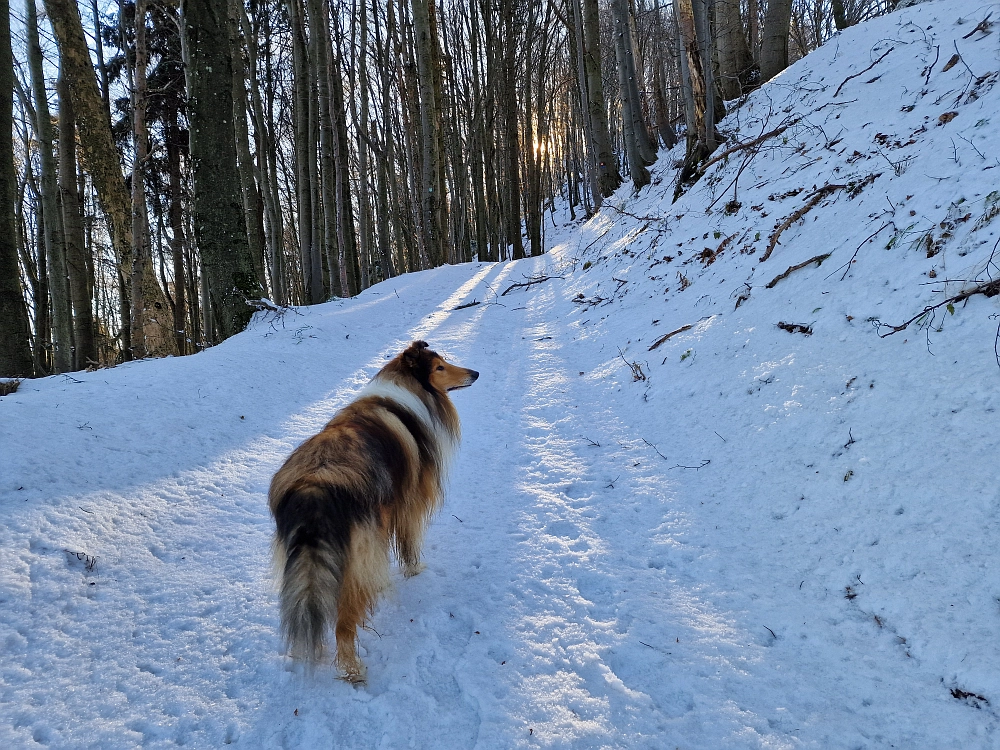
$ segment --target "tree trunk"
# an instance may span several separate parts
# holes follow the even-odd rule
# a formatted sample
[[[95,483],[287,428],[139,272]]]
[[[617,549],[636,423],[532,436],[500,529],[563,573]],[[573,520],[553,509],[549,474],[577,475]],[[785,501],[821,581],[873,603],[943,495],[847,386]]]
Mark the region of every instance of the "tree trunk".
[[[622,101],[623,131],[629,168],[635,191],[639,190],[650,183],[650,175],[646,167],[655,161],[642,118],[638,87],[636,83],[629,15],[628,0],[612,0],[611,7],[614,23],[614,31],[620,96]]]
[[[250,82],[251,105],[256,149],[256,162],[254,170],[264,208],[264,225],[262,229],[268,259],[270,294],[277,303],[283,304],[285,300],[282,249],[282,216],[276,176],[276,159],[271,112],[265,113],[260,88],[258,63],[259,55],[256,22],[252,25],[242,2],[234,2],[247,48],[247,72]],[[266,64],[266,89],[270,109],[273,81],[271,70],[269,11],[265,10],[264,17],[266,25],[265,38],[267,49],[264,56]],[[248,224],[248,233],[252,234],[253,226]]]
[[[182,355],[187,353],[190,337],[187,330],[185,311],[186,291],[184,260],[186,241],[182,210],[181,154],[185,147],[186,133],[177,126],[177,111],[170,111],[165,128],[165,141],[167,156],[169,178],[169,222],[171,229],[171,249],[174,278],[174,299],[173,322],[175,340],[178,353]]]
[[[741,17],[739,0],[715,0],[716,26],[716,45],[719,61],[719,82],[722,95],[726,101],[737,98],[754,87],[755,82],[759,77],[759,71],[756,67],[744,31]]]
[[[61,200],[68,275],[73,313],[73,336],[75,344],[74,369],[84,369],[90,364],[99,362],[96,347],[90,276],[92,259],[88,257],[83,224],[83,216],[78,183],[75,116],[70,88],[61,70],[57,85],[59,104],[59,188]]]
[[[660,141],[665,148],[672,149],[677,143],[677,137],[672,124],[666,99],[662,77],[662,65],[658,63],[654,68],[654,98],[656,110],[656,123]]]
[[[768,0],[762,31],[762,35],[760,59],[760,74],[762,82],[769,80],[785,69],[788,65],[788,43],[792,4],[792,0]]]
[[[118,152],[114,144],[109,123],[91,61],[77,4],[72,0],[45,0],[45,6],[59,46],[61,64],[72,94],[81,144],[86,164],[108,223],[115,255],[121,268],[128,267],[132,249],[132,237],[130,215],[130,200],[123,176]],[[122,287],[120,297],[123,327],[123,356],[127,359],[131,358],[130,313],[127,289]]]
[[[678,190],[694,176],[698,163],[716,148],[718,141],[715,125],[716,107],[714,82],[712,78],[711,46],[706,0],[674,0],[675,16],[677,20],[687,127],[687,145],[685,163],[680,176]]]
[[[525,257],[521,228],[521,202],[522,194],[520,174],[521,148],[517,118],[517,79],[516,54],[518,47],[518,36],[515,30],[515,16],[516,4],[511,0],[505,0],[501,5],[503,17],[504,39],[502,66],[502,103],[504,127],[503,131],[505,160],[506,216],[507,243],[512,247],[512,259],[517,260]]]
[[[42,55],[38,37],[37,12],[34,0],[27,0],[26,7],[28,50],[28,58],[35,108],[35,126],[41,165],[40,185],[46,256],[50,273],[49,280],[52,320],[53,372],[65,372],[73,369],[73,348],[71,307],[66,266],[65,245],[57,178],[57,163],[53,151],[53,131],[44,78]],[[45,300],[37,300],[36,304],[46,304]]]
[[[350,152],[343,84],[340,73],[341,67],[338,59],[332,59],[330,72],[331,114],[333,120],[335,183],[335,199],[336,217],[339,283],[343,296],[354,296],[360,289],[360,273],[352,198],[351,193]],[[343,36],[338,34],[338,41]]]
[[[266,280],[264,270],[264,231],[262,219],[259,209],[261,198],[258,185],[254,177],[254,162],[250,147],[246,86],[247,70],[243,58],[239,16],[244,13],[243,0],[230,0],[229,9],[230,39],[232,44],[234,119],[237,151],[237,160],[249,250],[258,284],[266,291]],[[251,88],[256,90],[256,81],[251,80]]]
[[[324,291],[328,291],[337,296],[347,296],[348,292],[343,288],[340,271],[338,232],[336,148],[331,98],[331,63],[329,17],[329,9],[325,0],[306,0],[309,34],[309,60],[312,78],[315,82],[318,108],[314,126],[318,128],[319,167],[318,180],[315,184],[318,191],[318,201],[314,201],[314,207],[321,210],[320,221],[314,225],[319,229],[317,242],[329,276]],[[315,152],[311,152],[310,159],[315,160]]]
[[[397,272],[393,261],[392,244],[389,225],[389,190],[390,174],[395,178],[394,149],[395,134],[392,129],[392,121],[395,115],[395,108],[391,100],[390,76],[391,72],[388,50],[388,37],[384,45],[382,39],[382,29],[390,38],[394,24],[392,0],[386,3],[386,20],[384,28],[378,21],[375,2],[373,1],[373,12],[376,16],[374,25],[378,66],[380,71],[382,128],[382,152],[379,157],[378,168],[377,209],[379,255],[381,263],[382,278],[386,279],[395,276]]]
[[[582,14],[584,37],[584,63],[587,75],[590,118],[597,160],[597,176],[601,196],[608,197],[618,188],[622,181],[618,168],[617,160],[611,146],[611,140],[608,127],[607,110],[602,79],[598,7],[597,0],[582,0]]]
[[[760,32],[760,11],[759,0],[747,0],[747,34],[749,47],[754,64],[758,64],[757,71],[757,85],[760,81],[759,74]]]
[[[702,62],[705,92],[705,118],[703,140],[708,153],[714,151],[718,145],[719,140],[716,128],[716,121],[725,116],[725,109],[719,99],[715,77],[715,67],[713,63],[713,41],[710,8],[713,0],[693,0],[697,40]]]
[[[441,93],[436,69],[439,58],[438,44],[434,21],[435,8],[432,0],[412,0],[414,38],[417,64],[422,143],[421,210],[423,221],[424,244],[431,267],[441,265],[447,256],[446,247],[445,195],[439,179],[443,171]]]
[[[262,291],[255,274],[247,237],[238,170],[233,112],[233,64],[228,25],[228,0],[184,0],[183,9],[188,71],[190,150],[194,179],[194,203],[193,212],[195,235],[201,255],[216,340],[225,339],[243,330],[253,311],[244,300],[259,296]]]
[[[146,202],[144,169],[149,156],[148,133],[146,123],[146,72],[148,60],[145,22],[146,0],[135,0],[135,33],[136,51],[133,94],[133,135],[134,157],[132,173],[132,230],[131,295],[132,299],[131,336],[133,357],[162,356],[173,353],[172,321],[168,316],[166,299],[156,279],[153,264]]]
[[[13,141],[2,138],[0,142],[0,377],[30,377],[33,372],[28,315],[19,275],[15,210],[17,180],[14,164]],[[10,134],[13,126],[13,101],[14,79],[10,24],[9,0],[0,0],[0,124],[5,134]]]
[[[286,0],[289,15],[292,45],[294,96],[294,118],[296,169],[296,191],[299,227],[299,245],[304,287],[304,297],[308,305],[324,301],[322,269],[318,244],[320,239],[315,236],[315,214],[321,210],[319,206],[314,206],[313,191],[316,153],[313,144],[310,110],[314,107],[303,16],[303,8],[300,0]]]
[[[832,10],[834,18],[835,24],[837,31],[847,29],[851,24],[847,17],[843,0],[831,0]]]
[[[367,288],[372,283],[369,264],[371,255],[370,245],[373,234],[371,223],[371,199],[370,195],[368,138],[370,132],[369,81],[367,68],[368,46],[367,0],[360,0],[358,66],[358,79],[360,87],[360,131],[357,139],[359,188],[358,195],[359,222],[358,243],[361,264],[361,288]],[[351,97],[352,109],[357,98]],[[358,122],[356,115],[353,119]]]

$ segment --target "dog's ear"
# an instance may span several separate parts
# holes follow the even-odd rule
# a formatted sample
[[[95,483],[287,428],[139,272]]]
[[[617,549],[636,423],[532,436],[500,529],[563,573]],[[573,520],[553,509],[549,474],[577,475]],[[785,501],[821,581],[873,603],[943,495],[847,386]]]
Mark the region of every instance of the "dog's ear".
[[[422,341],[415,341],[403,352],[403,360],[408,367],[415,369],[419,364],[423,351],[429,347],[428,342]]]

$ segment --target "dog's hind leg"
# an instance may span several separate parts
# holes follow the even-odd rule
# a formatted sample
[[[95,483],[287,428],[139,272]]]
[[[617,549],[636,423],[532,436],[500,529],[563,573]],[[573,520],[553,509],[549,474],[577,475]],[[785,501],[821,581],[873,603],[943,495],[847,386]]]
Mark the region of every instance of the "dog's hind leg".
[[[417,513],[411,512],[396,513],[393,522],[394,539],[396,555],[401,567],[404,576],[408,578],[417,575],[427,567],[420,561],[425,522],[421,514]]]
[[[335,630],[337,649],[337,664],[344,674],[344,679],[353,682],[364,682],[367,671],[357,654],[357,629],[374,610],[378,595],[388,587],[389,548],[388,531],[372,523],[366,523],[354,527],[351,533],[350,550],[337,606],[337,622]]]

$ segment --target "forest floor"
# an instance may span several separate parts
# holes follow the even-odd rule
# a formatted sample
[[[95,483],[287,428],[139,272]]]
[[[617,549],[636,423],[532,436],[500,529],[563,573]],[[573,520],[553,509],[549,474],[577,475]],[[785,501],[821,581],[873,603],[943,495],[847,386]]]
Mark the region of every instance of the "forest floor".
[[[995,251],[998,242],[1000,106],[998,36],[976,25],[999,6],[955,1],[925,4],[845,31],[753,96],[722,125],[732,147],[787,124],[787,129],[718,163],[673,204],[674,153],[661,156],[651,186],[635,197],[626,185],[590,222],[550,224],[547,255],[512,263],[460,265],[394,278],[347,300],[257,317],[248,331],[201,354],[24,382],[0,407],[0,747],[493,748],[991,748],[1000,744],[1000,473],[997,456],[1000,397]],[[309,676],[282,652],[270,565],[267,485],[280,463],[413,338],[482,373],[474,387],[454,394],[464,433],[443,509],[428,530],[422,575],[395,584],[360,637],[369,682],[351,686],[326,667]]]

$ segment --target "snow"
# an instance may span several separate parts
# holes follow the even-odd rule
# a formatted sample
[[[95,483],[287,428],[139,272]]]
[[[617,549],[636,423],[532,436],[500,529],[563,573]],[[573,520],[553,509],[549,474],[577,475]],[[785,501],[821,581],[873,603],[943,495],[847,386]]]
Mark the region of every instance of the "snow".
[[[889,336],[890,328],[991,276],[1000,223],[995,222],[998,35],[969,32],[998,5],[928,2],[843,32],[760,91],[721,124],[733,143],[748,140],[796,115],[804,118],[755,154],[737,153],[671,204],[674,151],[653,168],[654,184],[635,197],[626,185],[590,223],[548,229],[555,249],[540,259],[447,267],[389,280],[353,299],[257,317],[250,330],[202,354],[25,382],[0,406],[0,747],[239,747],[450,748],[988,748],[1000,745],[1000,580],[996,558],[1000,505],[996,468],[997,298],[975,295]],[[406,581],[399,573],[361,640],[369,683],[352,687],[326,668],[309,675],[282,654],[269,558],[268,480],[291,450],[357,394],[385,361],[416,337],[482,375],[473,387],[455,394],[464,434],[444,507],[427,534],[424,573]],[[770,259],[760,261],[775,228],[826,184],[859,184],[880,173],[859,191],[835,190],[782,233]],[[826,252],[830,257],[765,286],[786,269]],[[540,274],[552,279],[500,295],[508,286]],[[811,336],[779,329],[779,321],[811,327]],[[691,324],[651,351],[660,336]],[[957,48],[963,61],[942,70]]]

